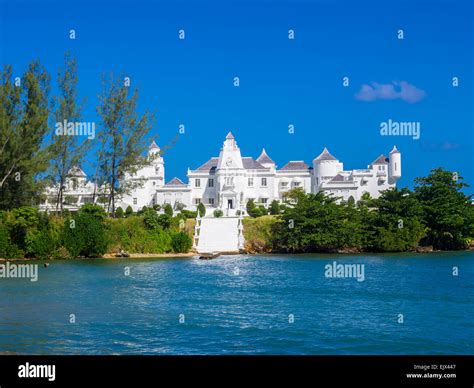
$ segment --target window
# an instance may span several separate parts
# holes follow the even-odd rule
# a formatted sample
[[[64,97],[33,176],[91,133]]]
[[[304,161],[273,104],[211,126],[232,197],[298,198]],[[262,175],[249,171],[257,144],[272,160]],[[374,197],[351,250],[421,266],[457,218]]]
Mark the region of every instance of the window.
[[[197,205],[199,205],[201,202],[201,198],[195,198],[194,200],[194,204]]]
[[[213,205],[214,205],[215,201],[214,203],[214,198],[208,198],[208,204]]]
[[[210,187],[214,187],[214,179],[209,179],[208,182],[208,186]]]
[[[234,178],[232,177],[226,177],[225,180],[225,185],[229,186],[233,186],[234,180]]]
[[[137,205],[137,198],[133,198],[133,204],[136,205]]]
[[[153,186],[157,185],[156,184],[156,181],[153,181]]]
[[[397,164],[395,161],[394,165],[394,169],[397,170]]]
[[[253,178],[248,178],[248,187],[253,187],[254,183]]]
[[[261,198],[260,201],[262,204],[266,205],[268,201],[268,198]]]
[[[293,185],[296,189],[296,187],[300,187],[301,183],[302,182],[293,182]]]
[[[160,170],[160,167],[159,166],[155,166],[155,174],[159,174]]]
[[[195,187],[200,187],[200,179],[195,179]]]
[[[261,178],[261,186],[263,187],[267,187],[267,178]]]

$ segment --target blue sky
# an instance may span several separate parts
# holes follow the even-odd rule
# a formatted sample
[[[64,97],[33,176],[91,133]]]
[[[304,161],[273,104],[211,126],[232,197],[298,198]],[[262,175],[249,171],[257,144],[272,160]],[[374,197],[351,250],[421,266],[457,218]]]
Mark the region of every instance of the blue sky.
[[[21,75],[30,60],[39,58],[54,78],[66,51],[71,50],[78,58],[80,95],[87,98],[83,121],[98,121],[95,109],[103,72],[125,73],[140,90],[139,109],[157,110],[157,123],[150,135],[163,147],[176,137],[179,125],[184,123],[186,131],[165,155],[167,181],[175,175],[185,180],[187,167],[196,168],[212,156],[216,156],[228,131],[233,131],[244,156],[258,156],[263,146],[280,167],[290,160],[304,160],[308,163],[326,147],[343,162],[346,169],[364,168],[381,153],[387,154],[395,144],[402,153],[403,177],[399,185],[411,187],[414,177],[427,174],[431,168],[440,166],[460,173],[474,185],[473,130],[473,6],[471,1],[388,1],[198,1],[75,1],[71,2],[0,0],[0,56],[2,64],[13,64],[15,75]],[[420,140],[399,136],[380,136],[380,123],[388,120],[421,122]],[[69,29],[76,30],[76,40],[69,40]],[[295,30],[295,40],[288,40],[288,29]],[[179,29],[185,30],[186,39],[178,40]],[[452,87],[452,77],[459,77],[459,87]],[[233,87],[234,76],[240,77],[240,87]],[[295,134],[288,134],[288,124],[294,124]],[[404,40],[397,39],[398,29],[403,29]],[[349,76],[349,87],[343,87],[342,80]],[[409,90],[402,90],[401,85],[409,85]]]

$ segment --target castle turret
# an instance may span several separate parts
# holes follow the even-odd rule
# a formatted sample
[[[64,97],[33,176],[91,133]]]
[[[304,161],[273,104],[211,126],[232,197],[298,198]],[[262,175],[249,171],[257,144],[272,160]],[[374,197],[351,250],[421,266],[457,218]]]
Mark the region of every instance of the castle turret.
[[[150,168],[152,169],[150,179],[156,181],[158,186],[162,186],[164,184],[165,180],[164,160],[161,154],[161,150],[154,140],[149,147],[148,151],[148,155],[152,160]]]
[[[218,170],[223,169],[243,169],[243,164],[241,154],[234,137],[231,132],[229,132],[224,142],[223,147],[220,152],[217,168]]]
[[[389,155],[389,183],[394,184],[401,176],[401,154],[396,147],[395,145]]]
[[[266,168],[275,169],[276,167],[275,163],[267,154],[264,148],[263,148],[261,153],[259,157],[255,160]]]
[[[343,170],[343,164],[328,151],[327,148],[324,148],[323,152],[317,157],[313,161],[313,175],[320,179],[326,177],[332,177],[336,176],[339,172]]]

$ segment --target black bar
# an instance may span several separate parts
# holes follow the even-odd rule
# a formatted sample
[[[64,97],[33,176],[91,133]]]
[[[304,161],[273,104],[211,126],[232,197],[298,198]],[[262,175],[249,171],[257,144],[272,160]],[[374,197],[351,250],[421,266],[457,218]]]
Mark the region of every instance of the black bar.
[[[0,387],[5,388],[31,385],[63,387],[76,386],[124,386],[139,387],[182,386],[183,383],[204,386],[217,383],[221,386],[226,386],[240,384],[244,387],[253,386],[257,383],[265,387],[271,384],[287,384],[291,387],[334,387],[338,386],[357,387],[402,387],[406,386],[441,387],[474,387],[474,356],[30,356],[2,355],[0,359]],[[19,367],[27,363],[31,369],[31,365],[55,365],[54,381],[48,381],[48,377],[19,377]],[[419,377],[408,377],[407,374],[419,374]]]

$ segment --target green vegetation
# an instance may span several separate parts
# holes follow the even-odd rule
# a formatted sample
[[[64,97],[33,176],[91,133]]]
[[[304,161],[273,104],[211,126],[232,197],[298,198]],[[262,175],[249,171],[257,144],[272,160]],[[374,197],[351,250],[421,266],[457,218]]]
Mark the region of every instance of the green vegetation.
[[[268,214],[268,211],[263,205],[257,206],[252,198],[247,202],[246,207],[246,209],[249,216],[254,217],[254,218],[263,216]]]
[[[219,209],[215,209],[213,213],[214,217],[219,218],[223,216],[223,211]]]
[[[262,217],[244,220],[247,249],[251,251],[314,252],[361,251],[390,252],[412,251],[421,246],[431,246],[435,249],[467,249],[474,236],[474,214],[470,196],[466,196],[461,190],[467,185],[461,182],[461,177],[441,169],[434,169],[427,178],[418,178],[413,192],[405,188],[385,190],[378,199],[371,199],[367,194],[356,204],[352,201],[338,203],[336,198],[328,196],[323,193],[307,194],[297,189],[288,193],[281,214],[274,217]],[[256,207],[248,204],[249,215],[255,217]]]
[[[204,217],[206,213],[206,208],[202,202],[200,202],[197,207],[197,210],[201,217]]]
[[[148,208],[139,215],[131,215],[127,217],[117,218],[108,217],[103,208],[97,205],[86,204],[75,214],[66,213],[62,216],[39,212],[37,208],[31,207],[22,207],[8,211],[0,212],[0,258],[20,258],[55,259],[79,257],[100,257],[107,252],[116,252],[123,250],[132,253],[177,253],[188,252],[192,246],[192,235],[194,227],[194,219],[187,219],[183,214],[172,218],[166,214],[157,214],[155,210]]]
[[[244,226],[245,248],[249,253],[268,252],[272,250],[273,232],[273,228],[277,220],[276,216],[269,215],[258,217],[259,218],[248,217],[244,218],[243,222]]]

